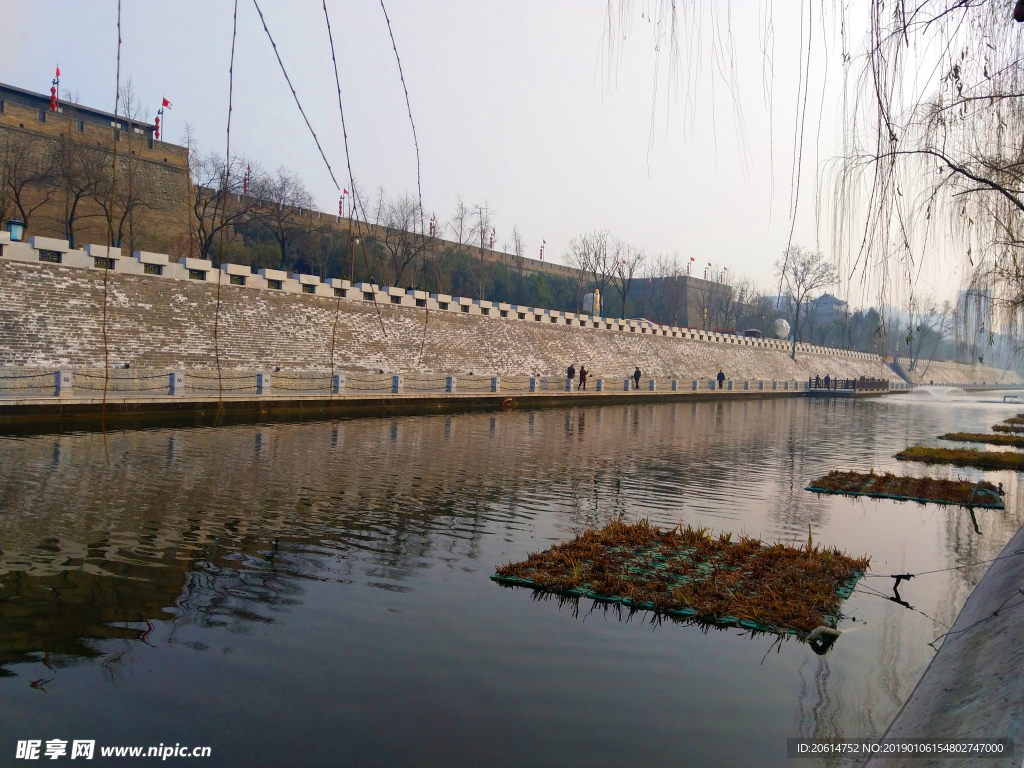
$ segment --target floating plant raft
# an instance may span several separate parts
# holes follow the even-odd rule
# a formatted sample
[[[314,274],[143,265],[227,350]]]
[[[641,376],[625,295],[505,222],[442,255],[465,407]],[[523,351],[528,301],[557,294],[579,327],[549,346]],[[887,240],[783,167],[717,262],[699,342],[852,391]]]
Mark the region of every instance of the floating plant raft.
[[[997,470],[1005,469],[1024,471],[1024,454],[1015,452],[980,451],[968,449],[933,448],[919,445],[910,447],[896,454],[895,458],[907,461],[915,461],[930,464],[947,464]]]
[[[1024,424],[999,424],[993,425],[992,429],[997,432],[1006,433],[1024,433]]]
[[[573,540],[530,555],[526,561],[501,566],[491,578],[501,584],[572,597],[584,597],[633,610],[647,610],[679,619],[688,619],[710,624],[804,636],[821,626],[835,627],[840,617],[840,604],[849,596],[868,565],[868,558],[852,558],[834,549],[808,546],[796,548],[780,544],[766,545],[756,538],[741,537],[737,542],[725,534],[713,539],[705,528],[679,527],[664,531],[646,521],[630,524],[617,520],[600,530],[588,530]]]
[[[1003,420],[1008,424],[1024,424],[1024,413]]]
[[[957,432],[940,435],[938,439],[953,441],[983,443],[1011,447],[1024,447],[1024,436],[1005,434],[996,434],[974,433]]]
[[[968,505],[980,508],[1003,509],[1004,504],[995,485],[987,482],[976,483],[960,480],[948,480],[899,476],[889,473],[882,474],[834,471],[827,475],[811,482],[804,490],[820,493],[838,494],[930,503]]]

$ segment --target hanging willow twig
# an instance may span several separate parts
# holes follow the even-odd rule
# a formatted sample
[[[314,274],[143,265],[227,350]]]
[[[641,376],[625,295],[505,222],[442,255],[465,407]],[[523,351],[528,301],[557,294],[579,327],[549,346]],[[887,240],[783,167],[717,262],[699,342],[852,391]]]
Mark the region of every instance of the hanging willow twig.
[[[229,92],[228,113],[226,131],[226,146],[225,165],[221,195],[221,220],[219,244],[218,265],[214,330],[214,346],[218,385],[218,400],[217,419],[223,412],[223,389],[222,370],[219,349],[219,318],[221,303],[221,285],[223,277],[223,267],[225,219],[229,196],[230,169],[231,165],[230,143],[231,120],[233,104],[233,68],[237,27],[237,20],[238,0],[234,1],[232,42],[229,69]]]
[[[113,207],[116,193],[117,165],[117,148],[120,128],[118,115],[120,99],[120,78],[121,28],[121,2],[118,0],[117,13],[117,50],[116,77],[111,182],[107,211],[107,239],[103,275],[103,297],[101,329],[104,353],[104,381],[101,406],[101,431],[105,434],[106,405],[109,383],[109,350],[107,330],[108,277],[111,260],[111,250],[113,246]]]

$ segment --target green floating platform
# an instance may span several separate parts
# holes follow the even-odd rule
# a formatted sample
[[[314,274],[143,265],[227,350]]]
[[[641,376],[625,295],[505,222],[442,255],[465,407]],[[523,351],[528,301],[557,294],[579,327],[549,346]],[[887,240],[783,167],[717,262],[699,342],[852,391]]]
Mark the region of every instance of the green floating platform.
[[[760,589],[768,614],[773,601],[767,595],[778,595],[788,582],[776,582],[758,570],[757,558],[776,558],[788,567],[785,578],[799,577],[799,564],[807,551],[783,546],[765,547],[757,543],[732,551],[736,544],[705,538],[695,546],[679,545],[678,538],[656,540],[647,545],[609,546],[601,542],[601,532],[589,531],[572,542],[558,545],[521,563],[505,566],[490,577],[497,584],[570,598],[588,598],[598,603],[625,608],[631,611],[648,611],[675,619],[723,627],[732,626],[752,631],[806,637],[813,626],[787,627],[785,621],[762,620],[678,604],[705,586],[720,591],[721,605],[728,606],[731,600],[734,609],[757,603]],[[850,597],[864,571],[842,567],[841,576],[827,582],[834,589],[833,612],[819,611],[814,617],[815,626],[835,627],[839,624],[838,603]],[[629,585],[638,585],[655,597],[650,600],[638,601],[606,588],[609,583],[620,585],[622,592],[630,592]],[[846,556],[814,550],[814,558],[824,557],[831,564],[834,555],[837,570]],[[787,599],[812,600],[813,596],[796,594],[800,590],[790,589],[783,593]],[[587,549],[596,552],[596,557],[575,559],[573,555]],[[604,588],[596,588],[593,581],[601,580]],[[576,577],[579,583],[569,585],[564,583]]]
[[[979,485],[961,480],[956,481],[928,478],[903,477],[888,473],[879,475],[868,473],[834,471],[810,483],[805,490],[817,493],[896,500],[1001,510],[1006,507],[994,484],[984,482]]]

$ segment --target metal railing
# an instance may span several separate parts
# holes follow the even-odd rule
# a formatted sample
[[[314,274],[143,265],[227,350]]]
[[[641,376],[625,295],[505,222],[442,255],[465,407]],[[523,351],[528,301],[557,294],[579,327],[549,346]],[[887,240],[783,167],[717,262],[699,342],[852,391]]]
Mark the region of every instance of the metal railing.
[[[578,377],[568,387],[565,375],[475,373],[459,375],[437,372],[398,372],[326,370],[249,370],[225,369],[220,374],[208,368],[181,370],[74,368],[51,370],[42,367],[0,367],[0,399],[19,397],[97,397],[105,391],[107,396],[185,396],[203,397],[300,394],[320,397],[349,394],[379,395],[432,393],[486,395],[492,393],[547,394],[579,392]],[[642,376],[638,387],[634,387],[632,377],[590,374],[585,393],[632,393],[713,392],[805,392],[809,390],[885,391],[909,386],[876,378],[841,379],[830,377],[811,377],[807,381],[742,379],[728,380],[722,387],[710,376]]]
[[[882,379],[862,377],[855,379],[842,379],[826,376],[824,377],[809,377],[807,388],[811,390],[826,390],[837,391],[841,390],[869,391],[890,390],[890,380]]]

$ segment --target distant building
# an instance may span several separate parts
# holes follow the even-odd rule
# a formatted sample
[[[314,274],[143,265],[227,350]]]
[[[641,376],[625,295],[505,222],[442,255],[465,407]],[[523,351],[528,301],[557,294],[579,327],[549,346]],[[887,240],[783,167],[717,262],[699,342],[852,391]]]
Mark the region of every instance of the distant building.
[[[826,293],[811,302],[820,316],[845,316],[848,311],[848,303],[831,294]]]
[[[728,323],[723,317],[732,300],[732,288],[729,284],[702,279],[687,275],[675,275],[663,277],[635,279],[633,290],[630,294],[630,304],[643,298],[644,294],[651,292],[651,288],[657,284],[660,304],[647,309],[652,315],[667,318],[686,327],[711,330],[725,330],[724,325]],[[734,321],[734,311],[730,319]]]

